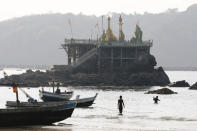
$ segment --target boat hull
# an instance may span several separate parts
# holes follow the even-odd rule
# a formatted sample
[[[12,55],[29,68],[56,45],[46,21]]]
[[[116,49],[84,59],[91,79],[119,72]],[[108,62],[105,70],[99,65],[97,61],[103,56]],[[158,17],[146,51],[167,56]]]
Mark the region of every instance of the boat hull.
[[[53,101],[47,102],[49,101],[45,102],[40,102],[32,103],[26,102],[22,102],[17,105],[18,104],[14,101],[7,101],[6,106],[11,107],[18,107],[16,106],[23,107],[37,107],[51,105],[62,104],[68,102],[74,102],[78,103],[76,105],[76,107],[87,107],[91,106],[94,102],[98,94],[96,93],[97,94],[93,97],[79,99],[66,101]]]
[[[74,100],[77,102],[76,107],[87,107],[91,106],[94,102],[95,99],[91,100],[84,101],[80,101],[80,99],[78,100]],[[32,103],[25,102],[21,102],[18,106],[23,107],[38,107],[45,103],[48,103],[46,102],[39,102],[34,104]],[[17,107],[17,106],[16,102],[14,101],[7,101],[6,106],[9,107]],[[66,101],[59,101],[60,103],[64,103]],[[57,102],[53,102],[51,103],[55,103]]]
[[[77,103],[76,107],[88,107],[92,105],[93,103],[94,105],[94,102],[98,94],[97,92],[96,95],[94,97],[84,98],[80,99],[76,99]]]
[[[15,126],[34,125],[49,125],[53,123],[61,121],[67,118],[71,117],[72,114],[76,105],[76,103],[71,103],[73,104],[67,104],[61,107],[53,107],[47,108],[49,107],[43,108],[28,108],[10,109],[1,109],[0,112],[0,126]]]
[[[90,101],[82,102],[77,102],[76,108],[77,107],[87,107],[91,106],[94,102],[94,100]]]
[[[47,92],[40,92],[40,94],[39,94],[41,99],[45,102],[56,101],[64,101],[68,100],[72,97],[73,93],[73,92],[66,94],[58,94]]]

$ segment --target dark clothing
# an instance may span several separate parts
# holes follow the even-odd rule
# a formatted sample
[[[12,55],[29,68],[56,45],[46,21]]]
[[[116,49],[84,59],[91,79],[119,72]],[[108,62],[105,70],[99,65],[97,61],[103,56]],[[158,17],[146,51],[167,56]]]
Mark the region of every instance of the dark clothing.
[[[29,98],[28,101],[30,103],[37,103],[37,100],[33,99],[34,98]]]
[[[61,93],[59,88],[58,88],[55,93],[58,94],[60,94]]]
[[[123,108],[119,108],[119,113],[122,114]]]
[[[124,100],[120,99],[118,101],[119,108],[123,108],[123,101]]]
[[[154,103],[157,104],[159,102],[157,101],[161,101],[157,98],[159,97],[153,97]]]
[[[123,99],[119,99],[118,102],[119,113],[122,114],[124,104]]]

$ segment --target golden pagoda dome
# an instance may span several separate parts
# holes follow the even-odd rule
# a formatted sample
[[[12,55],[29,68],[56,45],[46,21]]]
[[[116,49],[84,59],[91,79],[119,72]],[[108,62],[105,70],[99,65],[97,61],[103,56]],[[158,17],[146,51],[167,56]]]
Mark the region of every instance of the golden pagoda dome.
[[[106,41],[117,41],[117,39],[115,35],[113,33],[110,26],[110,20],[111,20],[109,16],[108,19],[108,28],[106,32],[105,42]]]

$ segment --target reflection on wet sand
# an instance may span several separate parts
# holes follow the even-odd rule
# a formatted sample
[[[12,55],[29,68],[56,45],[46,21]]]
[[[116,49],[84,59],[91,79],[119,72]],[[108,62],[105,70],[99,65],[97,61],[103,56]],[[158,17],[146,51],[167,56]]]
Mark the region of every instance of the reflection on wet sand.
[[[42,126],[24,126],[18,127],[6,128],[8,127],[4,128],[0,128],[0,131],[71,131],[73,130],[69,128],[72,128],[72,124],[59,123],[58,125]]]

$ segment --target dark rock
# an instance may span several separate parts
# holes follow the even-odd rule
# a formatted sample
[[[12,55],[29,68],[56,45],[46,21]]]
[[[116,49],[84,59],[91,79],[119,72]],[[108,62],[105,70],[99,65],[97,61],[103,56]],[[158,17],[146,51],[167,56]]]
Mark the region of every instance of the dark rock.
[[[133,85],[148,86],[164,86],[169,84],[170,83],[169,79],[167,75],[164,71],[162,67],[158,67],[160,68],[156,69],[152,72],[147,72],[135,73],[130,75],[128,81],[129,83],[133,83],[134,84]],[[133,84],[129,84],[130,85],[132,85]]]
[[[132,71],[134,70],[139,72],[142,71],[152,71],[154,70],[154,66],[158,65],[157,64],[156,60],[154,56],[150,54],[141,54],[134,63],[132,67],[132,64],[130,67]]]
[[[156,90],[146,92],[145,94],[177,94],[177,92],[175,92],[167,88],[164,88]]]
[[[34,72],[30,69],[25,71],[27,72],[25,73],[32,73]]]
[[[193,90],[197,90],[197,81],[196,83],[192,85],[189,89]]]
[[[184,80],[180,81],[174,82],[169,85],[171,87],[190,87],[189,83]]]
[[[93,74],[82,73],[78,73],[74,74],[69,71],[65,70],[66,71],[50,71],[44,72],[38,71],[34,72],[31,70],[25,71],[27,72],[19,75],[13,75],[8,77],[13,80],[21,86],[31,87],[40,86],[49,86],[48,83],[50,81],[54,78],[56,80],[61,82],[65,86],[95,86],[99,85],[108,86],[164,86],[169,84],[170,82],[168,77],[161,66],[157,69],[152,70],[154,71],[143,72],[123,73],[107,73],[97,74],[91,73]],[[2,83],[6,83],[6,79],[2,78],[4,79],[0,79],[0,84]]]

